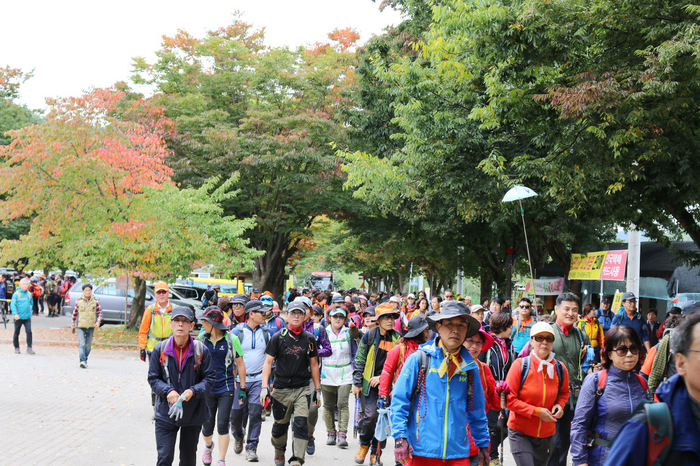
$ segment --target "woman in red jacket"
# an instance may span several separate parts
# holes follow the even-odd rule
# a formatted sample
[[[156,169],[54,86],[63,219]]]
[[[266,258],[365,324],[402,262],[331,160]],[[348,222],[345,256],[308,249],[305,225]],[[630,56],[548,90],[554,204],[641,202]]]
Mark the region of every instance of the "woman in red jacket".
[[[563,409],[570,396],[568,372],[565,365],[555,359],[551,350],[555,339],[554,332],[548,323],[538,322],[531,329],[530,344],[532,349],[528,357],[515,359],[505,379],[511,390],[507,397],[507,407],[511,410],[508,422],[510,448],[517,466],[533,466],[547,463],[552,450],[557,421],[563,414]]]
[[[478,333],[473,336],[466,339],[463,345],[470,353],[474,359],[479,365],[479,370],[482,383],[486,397],[486,413],[490,409],[499,411],[501,410],[499,394],[495,391],[496,385],[495,379],[489,365],[482,362],[477,359],[478,355],[487,351],[494,343],[493,337],[481,328]]]
[[[420,345],[426,341],[430,333],[425,317],[420,316],[416,316],[409,319],[406,333],[388,353],[386,359],[380,378],[379,393],[379,402],[384,406],[388,405],[387,400],[393,386],[400,373],[405,361]]]

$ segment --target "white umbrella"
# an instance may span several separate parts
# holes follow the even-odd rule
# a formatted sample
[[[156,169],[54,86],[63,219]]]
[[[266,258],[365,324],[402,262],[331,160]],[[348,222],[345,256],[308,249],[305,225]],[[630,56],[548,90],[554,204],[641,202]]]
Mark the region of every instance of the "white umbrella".
[[[522,204],[522,199],[537,196],[537,193],[525,186],[516,185],[507,192],[503,197],[502,202],[507,202],[518,201],[520,205],[521,216],[525,235],[526,247],[532,282],[533,297],[536,297],[535,279],[533,272],[528,240],[525,223],[524,210]]]

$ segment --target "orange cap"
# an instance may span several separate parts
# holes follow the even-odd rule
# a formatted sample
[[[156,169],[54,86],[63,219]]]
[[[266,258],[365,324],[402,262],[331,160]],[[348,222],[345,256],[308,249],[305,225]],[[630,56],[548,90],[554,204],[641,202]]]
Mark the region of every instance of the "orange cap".
[[[163,281],[159,281],[157,283],[156,281],[154,288],[156,293],[157,292],[161,290],[169,291],[169,288],[167,283]]]

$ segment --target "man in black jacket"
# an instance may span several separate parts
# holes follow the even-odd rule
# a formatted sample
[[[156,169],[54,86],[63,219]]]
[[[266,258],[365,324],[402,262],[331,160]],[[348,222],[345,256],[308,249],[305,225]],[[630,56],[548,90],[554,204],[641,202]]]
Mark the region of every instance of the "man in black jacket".
[[[215,372],[208,349],[198,340],[189,336],[195,324],[194,312],[188,307],[177,307],[172,312],[170,324],[173,332],[172,336],[156,345],[150,359],[148,381],[157,397],[155,408],[155,428],[158,457],[157,466],[169,466],[173,464],[176,438],[180,430],[180,466],[195,466],[197,446],[202,425],[210,415],[204,398],[211,390],[215,380]]]

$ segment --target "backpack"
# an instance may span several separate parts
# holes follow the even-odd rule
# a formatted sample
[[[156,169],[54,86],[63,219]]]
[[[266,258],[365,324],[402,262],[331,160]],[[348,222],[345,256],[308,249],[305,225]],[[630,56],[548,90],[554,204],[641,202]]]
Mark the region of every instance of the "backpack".
[[[410,398],[410,402],[412,405],[416,398],[425,392],[425,386],[426,378],[429,368],[429,357],[426,351],[419,348],[415,351],[419,356],[419,369],[416,386],[415,386]],[[469,411],[473,411],[473,403],[471,402],[473,395],[473,371],[469,370],[467,374],[468,380],[467,407]],[[478,360],[474,362],[478,364]],[[425,399],[425,395],[421,398]]]
[[[9,295],[13,294],[15,290],[15,286],[13,280],[11,279],[9,279],[5,281],[6,283],[6,293]]]
[[[228,348],[225,360],[225,367],[228,369],[232,364],[235,359],[234,351],[235,351],[231,332],[225,332],[224,335],[226,340],[228,344]],[[203,343],[206,334],[202,333],[198,339]],[[234,378],[237,374],[237,369],[235,365],[233,367]],[[196,353],[196,347],[195,349],[195,355]]]
[[[667,404],[663,402],[655,402],[648,400],[644,400],[636,407],[629,420],[635,420],[647,425],[648,430],[646,460],[645,466],[662,466],[670,453],[673,440],[673,424],[670,410]],[[628,441],[618,435],[612,442]]]
[[[265,324],[259,326],[261,329],[263,333],[264,340],[266,346],[269,342],[270,337],[269,334],[269,330]],[[242,344],[243,344],[245,332],[241,331],[244,329],[240,328],[238,332],[237,336],[242,346]]]
[[[522,359],[520,375],[521,378],[520,383],[519,390],[521,390],[523,386],[530,369],[530,357],[528,356]],[[559,397],[563,383],[563,366],[561,362],[555,359],[555,366],[558,377],[558,391],[557,398]]]
[[[595,424],[597,417],[597,403],[604,393],[607,381],[607,370],[603,370],[597,373],[597,386],[595,394],[595,403],[596,409],[592,418],[591,427]],[[591,431],[588,435],[588,440],[586,444],[589,447],[595,446],[611,447],[612,441],[599,438],[597,433]],[[645,393],[647,392],[648,388],[646,380],[642,376],[637,373],[635,373]]]
[[[194,369],[201,379],[203,378],[201,367],[204,346],[201,340],[197,338],[192,340],[194,345],[194,356],[195,360]],[[172,338],[171,336],[164,340],[161,346],[160,357],[159,359],[164,373],[166,377],[166,382],[170,385],[172,385],[168,366],[168,360],[171,356],[165,354],[164,349]]]

